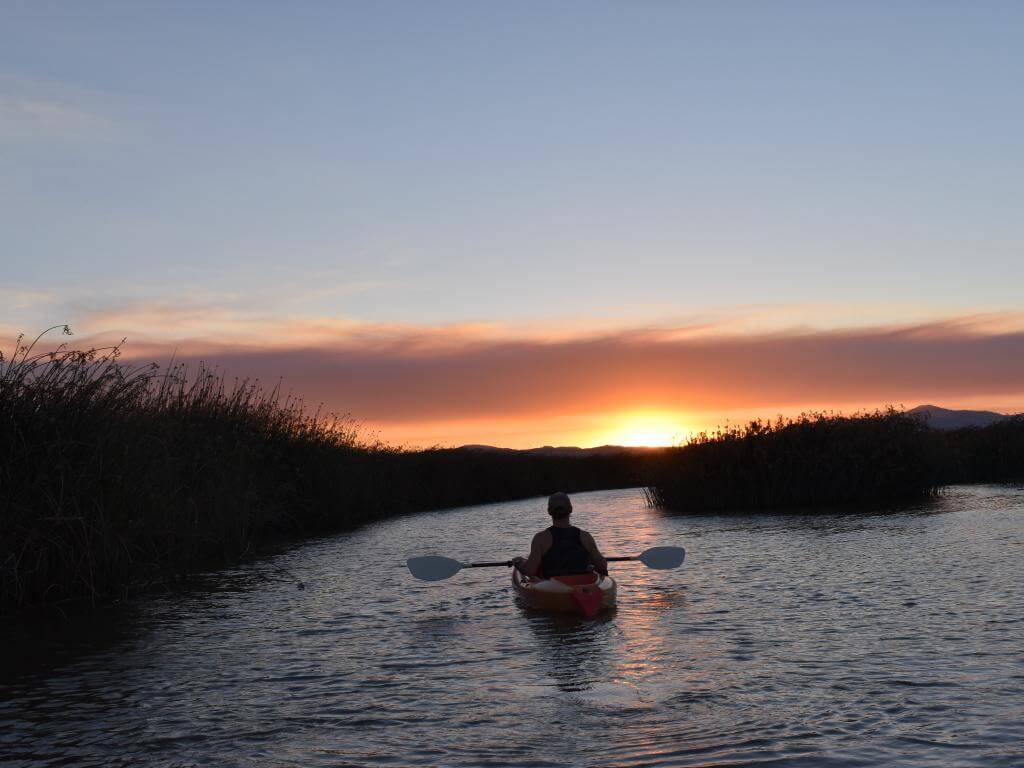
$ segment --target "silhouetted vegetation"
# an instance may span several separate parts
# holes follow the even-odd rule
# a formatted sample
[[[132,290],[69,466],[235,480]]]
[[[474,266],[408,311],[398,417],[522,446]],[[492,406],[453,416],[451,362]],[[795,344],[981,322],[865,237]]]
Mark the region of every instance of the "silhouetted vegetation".
[[[806,414],[795,420],[759,421],[696,436],[691,442],[653,458],[651,472],[655,479],[646,492],[651,504],[681,511],[700,511],[816,507],[851,504],[899,503],[929,496],[941,486],[957,483],[1012,481],[1024,478],[1024,416],[1010,417],[987,426],[944,431],[931,429],[920,418],[893,409],[850,417],[827,414]]]
[[[31,603],[74,596],[106,598],[200,568],[234,560],[263,540],[344,528],[397,513],[544,494],[560,488],[568,491],[641,485],[640,459],[628,456],[576,458],[459,450],[405,451],[361,440],[352,422],[329,414],[305,412],[302,403],[261,388],[258,382],[227,381],[216,370],[124,365],[117,349],[78,351],[63,347],[43,353],[19,342],[14,354],[0,363],[0,612]]]
[[[924,497],[947,483],[1000,481],[1024,478],[1024,417],[1010,418],[986,427],[937,432],[915,417],[893,410],[852,417],[818,414],[702,434],[681,448],[582,455],[465,449],[403,450],[364,440],[350,419],[304,409],[303,404],[248,380],[229,383],[214,369],[125,365],[116,349],[77,351],[63,346],[43,353],[19,341],[14,354],[0,363],[0,613],[38,602],[80,596],[108,598],[202,568],[236,560],[260,542],[342,529],[396,514],[569,491],[646,486],[650,503],[685,511],[790,508],[857,503],[887,503]]]
[[[945,460],[944,469],[944,481],[950,483],[1006,482],[1024,479],[1024,414],[1010,417],[984,427],[967,427],[944,433],[937,433],[933,436],[940,443]]]
[[[796,420],[754,421],[746,425],[699,435],[688,444],[670,451],[659,460],[655,483],[647,490],[650,503],[676,510],[768,509],[775,508],[901,501],[928,496],[942,483],[942,457],[931,430],[919,419],[891,410],[852,417],[823,414],[803,415]]]

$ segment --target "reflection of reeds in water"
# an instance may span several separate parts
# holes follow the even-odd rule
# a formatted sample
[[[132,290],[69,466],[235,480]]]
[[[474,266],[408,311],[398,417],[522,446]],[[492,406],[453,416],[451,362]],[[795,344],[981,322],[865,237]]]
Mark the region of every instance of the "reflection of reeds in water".
[[[20,339],[13,355],[0,361],[0,613],[30,603],[73,596],[110,597],[140,585],[237,558],[259,540],[343,528],[396,513],[533,496],[547,493],[640,485],[641,458],[634,456],[557,457],[458,450],[406,451],[362,440],[355,425],[344,417],[305,410],[302,403],[248,381],[227,381],[222,373],[203,367],[190,371],[178,364],[163,372],[154,365],[132,366],[119,362],[119,348],[79,351],[62,346],[43,353]]]
[[[920,420],[892,409],[848,418],[831,414],[806,414],[794,420],[754,421],[743,427],[726,428],[710,434],[702,433],[686,445],[665,454],[656,473],[657,481],[647,492],[650,503],[670,509],[693,510],[794,507],[835,504],[888,502],[918,498],[931,494],[941,482],[942,457],[931,430]]]

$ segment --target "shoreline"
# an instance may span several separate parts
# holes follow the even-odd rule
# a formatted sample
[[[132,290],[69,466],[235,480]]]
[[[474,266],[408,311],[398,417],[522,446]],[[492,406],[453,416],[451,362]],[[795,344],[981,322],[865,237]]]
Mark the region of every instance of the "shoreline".
[[[745,427],[701,435],[685,446],[658,450],[633,449],[573,455],[467,448],[410,450],[364,441],[350,419],[332,414],[308,413],[302,404],[247,380],[228,385],[223,373],[205,368],[126,366],[118,361],[119,349],[34,353],[31,344],[0,364],[0,515],[6,530],[0,542],[0,614],[13,613],[26,606],[77,597],[105,601],[206,568],[228,565],[267,543],[343,531],[397,515],[568,492],[644,487],[650,504],[682,513],[748,509],[762,511],[853,503],[883,503],[927,497],[946,484],[1007,481],[1024,475],[1024,416],[983,427],[940,432],[896,409],[848,417],[814,414],[792,421],[752,422]]]

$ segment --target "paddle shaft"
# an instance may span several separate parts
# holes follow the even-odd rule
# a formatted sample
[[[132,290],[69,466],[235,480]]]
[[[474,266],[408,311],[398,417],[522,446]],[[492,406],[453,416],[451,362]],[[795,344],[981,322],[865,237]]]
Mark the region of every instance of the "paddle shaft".
[[[462,568],[503,567],[509,567],[514,563],[510,560],[506,561],[484,562],[463,564]],[[622,561],[634,561],[640,559],[635,556],[621,556],[617,557],[608,557],[604,559],[609,562]]]
[[[465,564],[451,558],[435,555],[408,558],[406,564],[414,577],[426,581],[439,581],[449,578],[465,568],[508,567],[515,565],[521,558],[514,560],[479,562]],[[665,570],[677,567],[682,564],[685,554],[684,548],[679,547],[662,546],[649,548],[637,556],[621,556],[605,558],[610,562],[641,561],[645,566],[658,570]]]

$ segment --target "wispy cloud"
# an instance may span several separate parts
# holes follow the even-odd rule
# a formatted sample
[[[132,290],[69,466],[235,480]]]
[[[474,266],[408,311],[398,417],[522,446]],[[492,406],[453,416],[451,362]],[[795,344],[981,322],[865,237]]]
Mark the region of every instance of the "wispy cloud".
[[[486,328],[459,327],[426,329],[339,324],[299,346],[194,348],[177,344],[178,359],[215,361],[231,374],[285,382],[286,387],[312,400],[372,422],[531,418],[570,413],[592,413],[638,407],[726,412],[801,406],[810,403],[894,403],[1024,395],[1024,316],[1007,314],[952,319],[934,323],[825,331],[782,331],[765,334],[686,333],[684,329],[643,329],[557,340],[501,338]],[[149,355],[168,351],[172,345],[153,343],[140,350]],[[130,343],[129,355],[141,352]]]
[[[486,441],[525,444],[580,440],[602,433],[601,420],[624,412],[649,411],[692,415],[690,426],[710,426],[722,419],[795,412],[806,407],[850,408],[924,402],[1018,410],[1024,405],[1024,313],[991,313],[954,316],[922,322],[828,329],[780,328],[758,331],[738,330],[734,322],[626,328],[597,332],[574,326],[475,324],[428,326],[364,323],[351,318],[264,315],[232,305],[230,297],[213,295],[185,302],[142,302],[88,315],[75,343],[102,345],[128,337],[127,358],[214,364],[231,376],[283,383],[284,389],[333,410],[349,413],[388,439],[419,444]],[[8,296],[7,301],[47,302],[48,294]]]
[[[258,350],[265,352],[276,349],[311,348],[354,345],[360,348],[390,348],[398,339],[405,350],[415,347],[421,350],[464,344],[483,333],[484,325],[447,326],[440,328],[424,328],[410,325],[366,323],[342,316],[283,315],[270,308],[265,312],[239,307],[235,298],[223,296],[174,301],[139,301],[104,310],[89,310],[78,313],[89,338],[106,340],[127,336],[149,348],[165,348],[169,345],[193,355],[230,355],[240,350]],[[133,350],[140,346],[133,342]]]
[[[34,290],[0,288],[0,304],[14,310],[28,310],[51,304],[57,300],[53,292]]]
[[[96,94],[61,83],[32,79],[0,73],[0,141],[69,140],[92,140],[108,138],[115,130],[114,120],[105,115],[100,105],[102,99]]]
[[[51,100],[15,98],[0,94],[0,140],[70,139],[93,138],[105,135],[112,127],[110,122],[105,118],[70,105]]]

